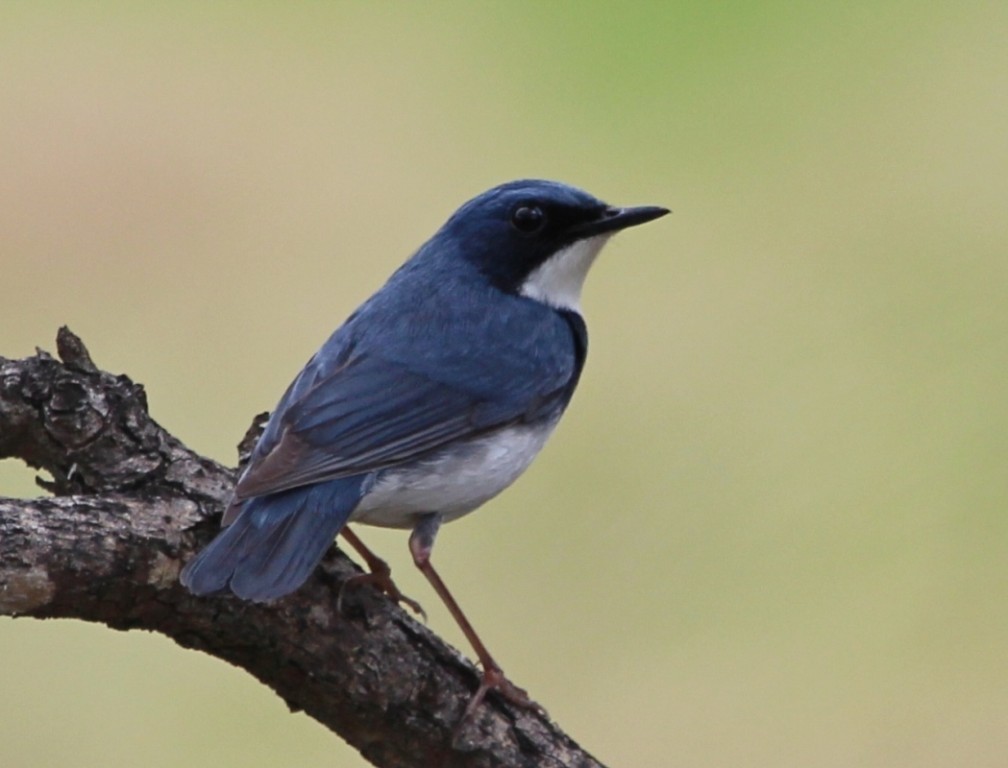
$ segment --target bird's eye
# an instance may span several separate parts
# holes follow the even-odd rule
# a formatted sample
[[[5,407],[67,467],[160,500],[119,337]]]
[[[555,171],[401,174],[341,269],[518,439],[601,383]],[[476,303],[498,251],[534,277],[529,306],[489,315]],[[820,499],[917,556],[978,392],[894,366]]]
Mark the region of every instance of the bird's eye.
[[[511,223],[514,228],[525,234],[532,234],[541,230],[546,225],[546,216],[544,212],[540,207],[532,205],[521,205],[514,210],[511,216]]]

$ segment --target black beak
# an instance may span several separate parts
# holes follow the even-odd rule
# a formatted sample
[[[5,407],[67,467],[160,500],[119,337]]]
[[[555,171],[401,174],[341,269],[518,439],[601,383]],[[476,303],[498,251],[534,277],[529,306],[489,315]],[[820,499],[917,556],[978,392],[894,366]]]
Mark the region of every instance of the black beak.
[[[578,225],[572,232],[578,239],[582,239],[616,231],[646,223],[670,213],[669,209],[658,206],[638,206],[621,208],[607,207],[597,219]]]

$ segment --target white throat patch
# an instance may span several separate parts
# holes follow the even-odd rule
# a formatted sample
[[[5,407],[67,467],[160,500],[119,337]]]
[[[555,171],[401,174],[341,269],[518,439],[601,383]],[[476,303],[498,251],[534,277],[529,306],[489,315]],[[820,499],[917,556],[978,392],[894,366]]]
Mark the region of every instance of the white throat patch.
[[[529,274],[519,290],[520,294],[557,308],[578,311],[583,284],[590,267],[612,233],[607,233],[578,241],[553,255]]]

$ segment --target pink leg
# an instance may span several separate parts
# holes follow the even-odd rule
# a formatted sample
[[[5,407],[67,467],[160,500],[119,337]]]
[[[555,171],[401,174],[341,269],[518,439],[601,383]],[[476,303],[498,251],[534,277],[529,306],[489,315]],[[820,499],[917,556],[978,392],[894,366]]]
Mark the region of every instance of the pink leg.
[[[387,563],[371,551],[347,526],[340,531],[343,537],[360,555],[364,560],[368,568],[369,573],[352,576],[343,584],[343,588],[351,584],[371,583],[382,591],[395,602],[405,604],[426,621],[426,615],[419,603],[404,595],[395,584],[391,577],[391,571]],[[342,589],[339,597],[342,598]]]
[[[538,708],[525,691],[510,682],[492,657],[431,563],[430,558],[433,545],[440,523],[440,515],[432,514],[424,516],[414,529],[409,540],[410,550],[416,565],[428,580],[447,607],[473,648],[483,669],[481,684],[467,706],[463,718],[463,723],[475,711],[489,690],[494,690],[515,705],[528,708]]]

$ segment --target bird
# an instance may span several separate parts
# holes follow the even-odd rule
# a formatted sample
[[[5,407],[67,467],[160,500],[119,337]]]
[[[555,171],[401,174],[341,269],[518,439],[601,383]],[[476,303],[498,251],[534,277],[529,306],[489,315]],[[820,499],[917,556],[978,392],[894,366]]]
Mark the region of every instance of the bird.
[[[468,201],[327,339],[289,386],[269,418],[237,483],[216,537],[181,570],[180,581],[195,596],[231,593],[247,601],[269,602],[294,592],[308,579],[338,534],[363,557],[369,571],[353,578],[370,582],[398,602],[421,609],[395,587],[388,565],[363,544],[348,522],[409,530],[410,555],[460,627],[481,664],[482,678],[462,717],[467,718],[492,690],[517,706],[535,707],[525,690],[510,682],[473,628],[430,560],[439,527],[473,511],[511,485],[540,452],[570,402],[585,364],[588,336],[579,303],[586,275],[605,243],[618,231],[654,220],[670,212],[661,206],[614,207],[576,187],[554,181],[527,179],[500,184]]]

